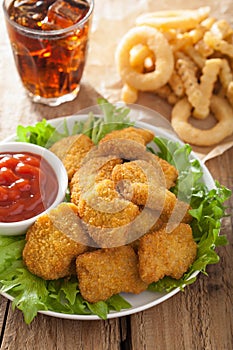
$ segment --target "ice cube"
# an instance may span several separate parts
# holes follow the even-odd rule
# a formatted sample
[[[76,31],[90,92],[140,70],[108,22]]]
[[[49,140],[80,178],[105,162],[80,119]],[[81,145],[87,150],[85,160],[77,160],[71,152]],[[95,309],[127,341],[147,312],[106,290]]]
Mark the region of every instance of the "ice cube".
[[[19,24],[25,26],[32,28],[36,28],[40,27],[40,23],[45,17],[46,16],[48,7],[56,0],[40,1],[42,0],[17,0],[15,1],[14,1],[13,5],[10,10],[10,14],[11,18]]]
[[[49,8],[47,14],[47,21],[48,23],[52,23],[59,26],[61,28],[65,28],[70,26],[78,22],[84,17],[88,10],[89,6],[89,4],[84,0],[56,0]]]

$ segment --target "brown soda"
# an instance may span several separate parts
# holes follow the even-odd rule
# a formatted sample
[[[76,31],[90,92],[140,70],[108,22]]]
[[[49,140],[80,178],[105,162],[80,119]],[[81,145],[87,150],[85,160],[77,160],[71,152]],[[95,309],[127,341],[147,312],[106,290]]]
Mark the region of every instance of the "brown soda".
[[[50,0],[46,1],[34,0],[14,0],[8,8],[8,15],[11,21],[7,21],[7,27],[17,68],[22,81],[26,89],[33,95],[37,95],[43,98],[56,98],[70,93],[79,88],[80,80],[84,69],[88,37],[89,26],[90,24],[89,20],[85,21],[78,27],[74,27],[69,32],[64,29],[72,26],[81,21],[89,11],[90,5],[86,0]],[[27,27],[32,29],[31,33],[26,32],[22,27]],[[21,26],[17,26],[12,25],[11,20]],[[58,34],[51,32],[55,30],[59,30]],[[37,33],[32,31],[37,29]]]

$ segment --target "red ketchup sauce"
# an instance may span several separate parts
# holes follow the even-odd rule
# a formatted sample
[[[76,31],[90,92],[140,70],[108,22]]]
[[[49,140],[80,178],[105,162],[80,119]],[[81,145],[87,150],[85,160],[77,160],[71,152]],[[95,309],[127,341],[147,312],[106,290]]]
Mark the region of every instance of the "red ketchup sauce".
[[[0,222],[15,222],[25,220],[39,214],[48,208],[54,201],[58,192],[58,185],[57,178],[55,173],[47,161],[42,157],[35,154],[25,152],[19,153],[7,152],[5,153],[0,153]]]

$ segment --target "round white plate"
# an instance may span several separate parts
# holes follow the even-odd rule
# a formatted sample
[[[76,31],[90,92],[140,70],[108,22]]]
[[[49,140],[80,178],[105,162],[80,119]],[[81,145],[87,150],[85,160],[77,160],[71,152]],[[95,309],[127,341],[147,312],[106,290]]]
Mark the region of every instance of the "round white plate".
[[[136,313],[147,309],[159,304],[168,299],[180,291],[180,288],[176,288],[170,292],[159,293],[147,291],[141,293],[137,295],[122,293],[121,294],[132,306],[131,308],[119,311],[119,312],[112,311],[107,315],[107,319],[120,317]],[[174,141],[178,141],[182,146],[183,144],[172,129],[168,121],[157,113],[153,111],[153,116],[146,116],[144,111],[135,110],[131,109],[131,113],[138,127],[149,129],[157,136],[163,137]],[[64,125],[64,120],[65,118],[70,133],[76,120],[85,120],[88,115],[74,115],[72,116],[59,118],[48,121],[48,122],[62,132]],[[97,315],[80,315],[66,314],[50,311],[39,311],[43,314],[54,317],[76,320],[101,320]],[[215,184],[211,175],[207,168],[195,154],[194,152],[191,152],[191,157],[199,160],[203,170],[203,181],[209,189],[214,188]],[[16,135],[12,135],[2,142],[9,142],[15,140]],[[13,299],[8,293],[2,293],[2,295],[11,300]],[[199,273],[197,272],[190,277],[196,276]],[[148,122],[144,122],[145,119]]]

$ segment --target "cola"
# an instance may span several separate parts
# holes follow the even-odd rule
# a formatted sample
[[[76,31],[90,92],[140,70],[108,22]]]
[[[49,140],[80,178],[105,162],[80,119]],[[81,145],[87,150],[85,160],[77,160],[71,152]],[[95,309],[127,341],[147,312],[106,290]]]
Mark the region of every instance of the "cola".
[[[18,71],[24,86],[34,99],[56,101],[63,96],[71,96],[77,93],[85,64],[89,30],[92,10],[90,1],[86,0],[49,0],[45,1],[25,0],[14,0],[5,9],[6,21],[15,61]]]

